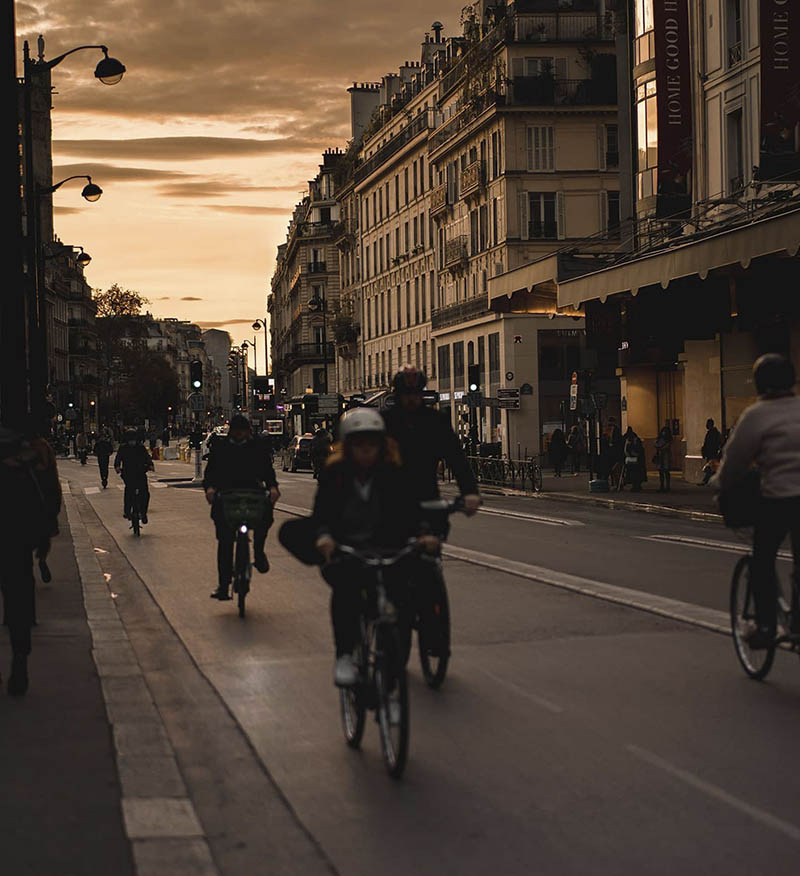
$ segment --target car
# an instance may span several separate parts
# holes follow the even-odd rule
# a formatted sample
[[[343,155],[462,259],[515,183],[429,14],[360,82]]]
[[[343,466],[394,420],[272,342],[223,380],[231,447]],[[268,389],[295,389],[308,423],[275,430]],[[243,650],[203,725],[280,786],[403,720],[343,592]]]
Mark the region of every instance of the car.
[[[311,434],[306,434],[294,436],[283,451],[282,462],[283,471],[297,472],[298,468],[313,469],[311,454],[311,448],[312,438]]]

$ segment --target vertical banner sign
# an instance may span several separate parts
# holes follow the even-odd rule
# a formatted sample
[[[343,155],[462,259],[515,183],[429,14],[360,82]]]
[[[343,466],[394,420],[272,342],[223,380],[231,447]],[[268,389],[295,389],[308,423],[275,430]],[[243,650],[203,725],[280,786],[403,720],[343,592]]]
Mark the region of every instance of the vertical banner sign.
[[[693,134],[688,9],[688,0],[653,0],[658,139],[658,175],[656,216],[665,217],[691,208],[692,139]]]
[[[800,175],[800,0],[760,0],[761,63],[761,124],[759,178],[763,180],[776,179],[797,179]]]

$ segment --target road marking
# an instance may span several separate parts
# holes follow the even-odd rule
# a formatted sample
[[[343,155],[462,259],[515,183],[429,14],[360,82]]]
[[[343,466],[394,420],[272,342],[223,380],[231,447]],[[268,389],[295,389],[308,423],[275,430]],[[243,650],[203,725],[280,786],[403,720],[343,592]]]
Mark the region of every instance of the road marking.
[[[634,589],[609,584],[464,548],[446,544],[442,550],[443,556],[506,573],[529,580],[654,614],[730,636],[730,621],[728,613]],[[307,516],[311,513],[309,509],[280,502],[275,510],[299,516]]]
[[[646,750],[634,745],[626,745],[627,750],[636,757],[666,772],[694,788],[744,814],[763,825],[773,829],[796,841],[800,841],[800,828],[761,809],[736,797],[719,787],[702,779],[690,772],[674,765],[660,757]]]
[[[719,633],[730,634],[730,621],[727,613],[693,604],[625,587],[605,583],[460,547],[448,544],[443,547],[443,556],[506,573],[573,592],[644,611],[704,628]]]
[[[482,507],[478,513],[489,514],[504,517],[524,520],[554,526],[584,526],[584,522],[531,514],[494,508]]]
[[[489,671],[481,668],[480,671],[494,682],[504,687],[515,694],[529,700],[542,707],[554,714],[559,714],[565,710],[556,704],[544,698],[530,692],[520,686]]]
[[[84,488],[84,492],[87,496],[88,495],[99,493],[101,488],[94,486],[96,487],[86,487]]]
[[[737,554],[747,553],[750,549],[748,545],[675,535],[652,535],[648,536],[634,536],[639,539],[667,543],[679,544]],[[779,551],[777,555],[780,560],[793,560],[791,551]]]
[[[150,480],[149,483],[149,487],[153,489],[168,488],[169,484],[165,483],[157,482]]]

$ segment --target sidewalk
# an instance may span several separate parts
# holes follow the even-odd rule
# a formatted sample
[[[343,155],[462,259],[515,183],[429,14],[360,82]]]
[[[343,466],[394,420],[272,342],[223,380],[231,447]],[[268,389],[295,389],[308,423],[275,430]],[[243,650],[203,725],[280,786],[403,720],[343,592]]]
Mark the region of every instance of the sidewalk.
[[[67,518],[63,511],[60,520],[61,533],[54,541],[50,560],[53,582],[46,586],[37,581],[38,625],[34,630],[28,695],[20,698],[8,697],[4,691],[10,664],[10,651],[6,630],[0,630],[0,670],[4,678],[0,696],[0,778],[4,791],[0,800],[0,819],[2,872],[15,876],[46,876],[50,874],[133,874],[131,848],[123,828],[121,796],[110,729],[100,683],[91,652],[92,645]]]
[[[584,472],[576,477],[566,472],[560,479],[547,469],[544,473],[542,498],[575,502],[613,509],[630,510],[696,519],[717,521],[721,519],[714,498],[713,490],[709,487],[701,487],[684,480],[682,473],[673,472],[671,478],[671,490],[667,493],[658,492],[658,472],[650,472],[641,492],[632,492],[630,486],[619,492],[597,493],[590,492],[588,474]],[[488,494],[499,492],[506,494],[515,494],[510,490],[481,485],[482,491]]]

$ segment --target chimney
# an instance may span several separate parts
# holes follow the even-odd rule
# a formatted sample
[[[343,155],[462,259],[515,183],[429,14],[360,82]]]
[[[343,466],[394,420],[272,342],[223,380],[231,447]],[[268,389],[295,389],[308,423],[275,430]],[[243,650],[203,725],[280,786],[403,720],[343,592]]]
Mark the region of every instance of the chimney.
[[[441,35],[444,28],[443,23],[436,21],[432,24],[431,29],[434,34],[434,43],[442,43],[442,37]]]

